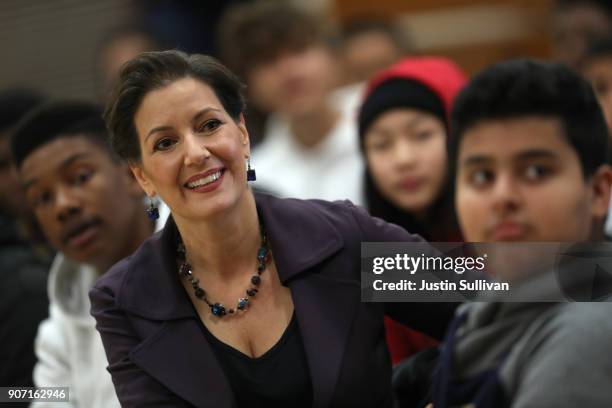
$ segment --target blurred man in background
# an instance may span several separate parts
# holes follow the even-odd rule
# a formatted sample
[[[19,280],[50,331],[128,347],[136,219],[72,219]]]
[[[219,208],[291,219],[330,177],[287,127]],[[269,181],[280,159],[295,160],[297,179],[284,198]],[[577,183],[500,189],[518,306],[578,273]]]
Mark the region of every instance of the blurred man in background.
[[[612,4],[607,0],[557,0],[553,15],[553,58],[575,69],[592,42],[612,34]]]
[[[95,72],[98,91],[101,101],[105,102],[115,84],[121,68],[123,64],[144,52],[151,51],[156,51],[163,48],[161,42],[155,37],[153,33],[140,25],[133,23],[116,27],[108,32],[99,43],[95,61]]]
[[[286,197],[332,199],[350,199],[358,203],[363,202],[360,184],[363,168],[357,145],[355,116],[360,94],[358,89],[333,92],[339,81],[340,66],[326,27],[319,18],[286,2],[259,1],[230,8],[220,23],[220,55],[226,64],[241,76],[246,83],[250,103],[272,114],[267,122],[262,143],[253,152],[252,163],[257,172],[256,186]]]
[[[409,48],[404,34],[390,21],[364,18],[350,22],[342,30],[341,60],[343,67],[343,74],[341,80],[346,84],[352,84],[366,81],[377,72],[390,66],[408,53]]]

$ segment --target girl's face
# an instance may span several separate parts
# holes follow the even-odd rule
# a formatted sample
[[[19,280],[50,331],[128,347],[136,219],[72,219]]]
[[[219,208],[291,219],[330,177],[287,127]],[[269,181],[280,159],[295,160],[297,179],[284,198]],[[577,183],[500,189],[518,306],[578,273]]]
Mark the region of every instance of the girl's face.
[[[431,114],[410,108],[397,108],[381,114],[370,126],[365,135],[364,143],[367,161],[374,183],[385,198],[399,208],[416,215],[423,215],[439,196],[444,184],[447,165],[446,142],[446,130],[443,121]]]
[[[247,189],[245,161],[249,154],[249,141],[243,118],[236,122],[226,111],[211,87],[199,80],[189,77],[185,77],[146,94],[134,118],[141,151],[141,162],[131,166],[134,175],[150,197],[158,194],[168,204],[174,216],[189,220],[212,217],[236,205]]]

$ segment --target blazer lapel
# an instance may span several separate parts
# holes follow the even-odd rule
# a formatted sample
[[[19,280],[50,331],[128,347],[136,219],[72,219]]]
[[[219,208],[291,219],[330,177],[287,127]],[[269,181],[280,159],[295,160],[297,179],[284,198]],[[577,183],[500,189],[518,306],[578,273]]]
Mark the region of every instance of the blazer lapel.
[[[357,283],[332,279],[319,274],[313,274],[306,277],[292,281],[289,286],[292,293],[295,309],[309,365],[313,391],[313,407],[319,408],[328,407],[334,394],[350,331],[352,321],[356,310],[355,304],[360,302],[360,287]]]
[[[208,343],[204,341],[201,329],[198,322],[194,319],[183,319],[163,322],[161,329],[129,354],[133,362],[177,395],[197,407],[203,407],[212,406],[222,408],[229,408],[235,406],[232,390]]]
[[[271,196],[256,194],[257,207],[266,229],[281,282],[290,288],[309,366],[313,389],[313,407],[322,408],[330,405],[340,373],[352,321],[360,301],[360,286],[357,282],[330,277],[333,271],[325,271],[324,262],[344,248],[343,236],[330,220],[334,218],[333,211],[313,202],[298,200],[281,200]],[[131,312],[160,323],[161,328],[131,352],[131,357],[136,364],[182,398],[197,406],[231,407],[235,404],[230,386],[208,343],[204,341],[195,313],[179,282],[173,274],[176,267],[173,252],[176,230],[171,216],[164,231],[149,243],[145,251],[132,262],[140,267],[133,269],[123,288],[122,306]]]
[[[148,320],[152,325],[150,335],[131,351],[130,357],[134,363],[178,396],[198,407],[206,407],[211,406],[225,408],[235,406],[232,390],[221,367],[203,334],[195,311],[179,280],[175,258],[176,238],[177,230],[171,216],[163,231],[148,241],[144,246],[132,259],[133,266],[122,288],[123,292],[120,298],[121,306],[132,313]]]
[[[360,301],[360,284],[353,281],[331,277],[333,270],[327,270],[322,264],[345,247],[342,235],[330,220],[337,218],[333,211],[319,202],[287,199],[281,200],[267,195],[257,194],[256,198],[261,217],[268,232],[271,246],[281,282],[290,288],[301,334],[308,361],[313,389],[313,406],[319,408],[328,407],[332,402],[350,332],[351,324]]]

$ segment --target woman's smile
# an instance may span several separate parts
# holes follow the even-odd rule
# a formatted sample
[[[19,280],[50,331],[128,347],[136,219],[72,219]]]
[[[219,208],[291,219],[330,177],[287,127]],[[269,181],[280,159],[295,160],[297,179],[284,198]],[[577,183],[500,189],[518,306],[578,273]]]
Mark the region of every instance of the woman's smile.
[[[217,168],[201,173],[195,175],[189,178],[183,185],[184,187],[193,192],[200,193],[204,193],[212,191],[216,189],[220,186],[223,181],[223,177],[225,173],[225,168],[223,167],[221,168]]]

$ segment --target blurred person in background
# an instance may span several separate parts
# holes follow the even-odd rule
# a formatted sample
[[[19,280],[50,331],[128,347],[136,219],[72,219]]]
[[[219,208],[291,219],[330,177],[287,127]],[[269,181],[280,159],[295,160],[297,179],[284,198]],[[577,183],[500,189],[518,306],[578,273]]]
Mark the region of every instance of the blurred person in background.
[[[553,58],[575,69],[592,42],[612,34],[612,4],[607,0],[556,0],[553,12],[553,33],[552,37],[553,43]]]
[[[246,82],[249,102],[270,113],[262,143],[254,149],[252,160],[260,175],[254,185],[285,197],[335,199],[349,199],[357,203],[363,202],[360,184],[362,165],[355,136],[356,130],[354,118],[359,100],[359,88],[332,92],[339,83],[340,64],[336,53],[331,44],[331,36],[321,17],[313,15],[288,2],[270,1],[257,1],[231,8],[220,22],[220,58]]]
[[[612,139],[612,35],[593,43],[582,59],[579,68],[583,76],[590,82],[601,105],[608,127],[608,136]],[[607,237],[612,237],[612,201],[611,205],[606,223],[605,229]],[[612,141],[610,145],[612,151]]]
[[[70,387],[70,406],[90,408],[120,407],[107,369],[107,361],[99,335],[95,328],[95,322],[89,313],[90,304],[87,294],[96,279],[120,259],[132,253],[154,230],[154,223],[145,215],[142,191],[125,165],[111,151],[106,138],[106,128],[98,106],[83,102],[58,101],[44,104],[28,114],[14,132],[11,143],[12,153],[28,204],[33,210],[50,244],[59,252],[54,261],[49,274],[48,290],[50,301],[49,317],[40,325],[35,346],[38,361],[34,370],[34,383],[40,387]],[[34,402],[33,407],[54,406],[54,403]]]
[[[10,147],[10,135],[18,121],[28,112],[42,102],[42,98],[38,93],[24,89],[7,89],[0,92],[0,362],[0,386],[28,387],[33,386],[32,371],[36,360],[34,352],[34,340],[39,323],[48,315],[48,303],[46,285],[50,259],[35,249],[28,233],[32,229],[24,226],[35,223],[29,219],[34,216],[25,209],[25,198],[12,162]]]
[[[371,19],[363,18],[348,23],[342,30],[342,41],[340,53],[341,62],[343,66],[343,73],[340,79],[346,84],[357,83],[367,81],[372,75],[396,62],[402,57],[406,55],[409,49],[407,38],[393,22],[380,19]]]
[[[100,40],[94,62],[95,66],[95,75],[98,92],[101,101],[105,102],[116,82],[121,66],[128,61],[134,58],[143,52],[160,50],[164,47],[161,41],[149,30],[140,24],[134,23],[129,23],[124,25],[118,26],[106,33],[104,37]]]
[[[408,231],[414,231],[430,241],[453,242],[462,240],[454,210],[451,184],[452,176],[449,172],[446,148],[449,129],[449,117],[453,99],[466,82],[466,76],[454,63],[447,59],[435,57],[408,57],[375,75],[368,83],[364,101],[358,114],[360,147],[366,163],[364,182],[366,207],[372,215],[401,226]],[[387,317],[385,321],[387,339],[393,363],[397,364],[421,350],[438,344],[433,340],[396,323]],[[410,398],[414,398],[412,391],[406,393],[401,387],[395,391],[404,404]],[[395,375],[402,375],[402,367],[398,367]],[[431,351],[432,360],[436,352]]]
[[[605,119],[590,85],[567,67],[528,60],[514,60],[495,65],[476,75],[456,99],[452,115],[449,158],[456,173],[456,205],[459,222],[465,239],[470,242],[597,242],[603,239],[603,224],[609,205],[612,169],[608,163],[609,141]],[[529,302],[473,302],[461,306],[446,338],[433,388],[433,407],[440,408],[474,405],[478,407],[537,407],[542,408],[611,407],[612,360],[608,358],[612,349],[612,303],[604,301],[599,303],[559,303]],[[519,277],[522,271],[516,270],[509,277],[516,297],[529,293],[531,298],[546,299],[558,289],[555,283],[543,284],[538,276]],[[579,278],[589,279],[588,271],[581,267]]]
[[[612,139],[612,35],[592,43],[580,62],[579,66],[580,72],[591,84],[599,101],[605,117],[608,127],[608,134]]]
[[[364,182],[366,197],[366,205],[372,215],[401,226],[422,236],[429,241],[452,242],[462,241],[453,206],[453,197],[448,170],[446,147],[449,129],[448,119],[453,99],[466,82],[466,75],[451,60],[435,57],[408,57],[376,75],[369,81],[364,101],[359,111],[359,142],[366,164]]]

